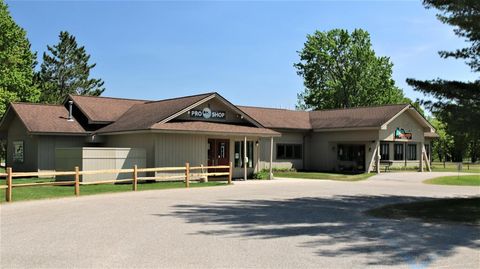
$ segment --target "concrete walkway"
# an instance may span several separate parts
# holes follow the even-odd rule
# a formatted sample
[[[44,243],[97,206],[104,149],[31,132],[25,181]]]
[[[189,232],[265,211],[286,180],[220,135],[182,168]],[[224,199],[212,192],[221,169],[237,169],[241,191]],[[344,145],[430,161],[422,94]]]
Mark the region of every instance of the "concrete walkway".
[[[397,221],[370,217],[362,212],[385,204],[444,197],[480,195],[480,189],[476,187],[454,187],[420,184],[421,180],[435,174],[405,173],[391,173],[379,175],[362,182],[342,182],[318,180],[282,179],[271,181],[258,181],[236,182],[234,186],[120,193],[85,197],[1,204],[0,268],[246,268],[362,268],[366,267],[433,268],[477,268],[480,264],[480,228],[476,226],[445,224],[430,224],[412,220]]]

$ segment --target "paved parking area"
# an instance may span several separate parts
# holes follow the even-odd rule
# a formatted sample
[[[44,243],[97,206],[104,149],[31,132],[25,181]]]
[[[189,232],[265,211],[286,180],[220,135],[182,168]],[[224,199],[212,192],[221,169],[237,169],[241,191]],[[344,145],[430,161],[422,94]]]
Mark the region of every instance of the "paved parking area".
[[[420,184],[424,178],[436,176],[432,173],[390,173],[376,176],[362,182],[343,182],[316,180],[284,179],[265,181],[236,182],[234,186],[121,193],[73,198],[14,203],[1,206],[0,268],[250,268],[362,268],[366,267],[435,268],[477,268],[480,264],[480,228],[475,226],[446,224],[427,224],[412,220],[399,221],[373,218],[365,215],[362,211],[389,203],[413,201],[435,197],[446,197],[480,195],[479,187],[453,187]]]

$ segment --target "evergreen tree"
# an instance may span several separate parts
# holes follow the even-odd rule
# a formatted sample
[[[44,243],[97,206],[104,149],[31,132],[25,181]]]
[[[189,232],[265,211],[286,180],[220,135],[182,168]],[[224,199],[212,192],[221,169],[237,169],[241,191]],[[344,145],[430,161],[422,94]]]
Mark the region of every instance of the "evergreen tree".
[[[41,101],[48,103],[61,103],[68,94],[99,96],[105,89],[103,86],[104,82],[100,79],[90,78],[90,72],[97,64],[89,64],[90,55],[86,53],[84,46],[79,47],[74,36],[63,30],[59,35],[59,44],[52,46],[47,46],[49,54],[46,51],[43,55],[43,62],[41,65],[41,69],[37,77],[40,86],[42,90]]]
[[[11,101],[19,101],[34,102],[38,101],[40,93],[38,89],[34,86],[33,80],[34,76],[34,67],[36,63],[36,55],[30,51],[30,43],[26,37],[26,32],[15,23],[9,12],[6,4],[0,0],[0,118],[3,114]]]
[[[407,83],[414,87],[415,90],[422,92],[428,96],[433,97],[433,100],[423,100],[423,104],[440,120],[444,122],[446,131],[453,137],[454,145],[452,148],[452,157],[454,161],[462,161],[468,147],[472,161],[477,161],[480,144],[480,80],[470,82],[450,81],[439,79],[425,81],[421,81],[413,79],[407,79]],[[459,59],[464,59],[471,68],[473,72],[480,72],[480,1],[476,0],[425,0],[424,5],[428,8],[436,8],[441,12],[437,16],[441,21],[456,27],[454,31],[456,35],[465,39],[471,46],[453,51],[443,51],[439,52],[440,56],[444,58],[453,57]]]
[[[297,74],[303,77],[305,88],[304,92],[298,95],[299,103],[297,107],[301,109],[320,109],[341,108],[410,102],[412,101],[405,98],[402,90],[395,86],[395,82],[392,78],[392,69],[393,65],[388,57],[377,57],[371,46],[370,35],[362,29],[356,29],[350,34],[347,30],[336,29],[325,32],[316,31],[313,35],[308,35],[303,49],[298,52],[300,56],[300,62],[293,65],[297,70]]]

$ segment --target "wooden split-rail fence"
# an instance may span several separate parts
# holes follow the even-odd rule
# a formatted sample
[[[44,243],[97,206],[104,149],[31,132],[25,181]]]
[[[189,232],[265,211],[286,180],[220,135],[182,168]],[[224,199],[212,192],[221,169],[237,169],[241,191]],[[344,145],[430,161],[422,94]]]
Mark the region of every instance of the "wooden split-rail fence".
[[[183,181],[187,189],[190,185],[190,181],[199,181],[210,176],[227,176],[228,185],[232,183],[232,162],[228,165],[220,166],[190,166],[189,162],[182,167],[168,167],[146,168],[138,168],[137,165],[130,169],[93,170],[81,171],[78,166],[74,168],[74,171],[31,172],[14,172],[11,167],[6,167],[6,173],[0,173],[0,178],[6,178],[6,185],[0,185],[0,190],[5,188],[5,198],[7,202],[12,202],[12,195],[14,188],[23,187],[48,186],[74,186],[74,196],[80,196],[80,185],[87,185],[109,184],[118,183],[125,183],[132,182],[132,191],[137,191],[137,186],[139,181],[153,181],[162,182]],[[133,178],[125,179],[120,179],[96,181],[86,182],[80,181],[80,176],[85,175],[108,174],[124,174],[130,172]],[[13,183],[13,178],[38,177],[56,177],[58,176],[73,176],[75,180],[63,181],[42,182],[30,183]],[[151,177],[139,177],[138,173],[156,173]],[[164,173],[173,172],[180,174],[155,176],[157,172]],[[207,172],[213,169],[217,169],[228,170],[228,172]],[[196,173],[192,173],[192,171],[200,171]],[[191,178],[196,176],[196,180]]]

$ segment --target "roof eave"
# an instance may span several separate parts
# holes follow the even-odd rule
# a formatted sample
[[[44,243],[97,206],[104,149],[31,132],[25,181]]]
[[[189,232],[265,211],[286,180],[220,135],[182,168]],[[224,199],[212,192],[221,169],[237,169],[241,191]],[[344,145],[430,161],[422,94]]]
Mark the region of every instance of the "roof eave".
[[[316,128],[312,130],[315,132],[325,132],[342,131],[361,131],[366,130],[364,131],[371,130],[380,130],[380,127],[348,127],[344,128]]]

